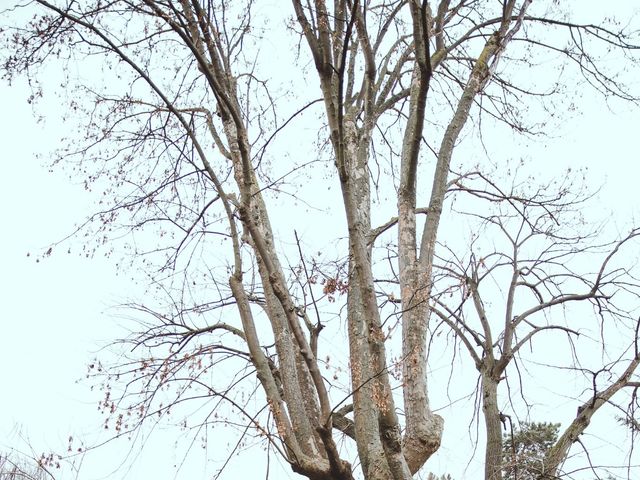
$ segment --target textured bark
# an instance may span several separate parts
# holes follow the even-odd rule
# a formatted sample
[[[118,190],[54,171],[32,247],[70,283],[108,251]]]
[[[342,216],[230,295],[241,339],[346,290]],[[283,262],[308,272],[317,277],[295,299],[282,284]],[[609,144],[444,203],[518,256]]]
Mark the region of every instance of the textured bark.
[[[362,303],[359,286],[354,282],[348,292],[348,326],[351,369],[351,377],[353,392],[355,436],[358,453],[364,476],[367,480],[386,480],[391,478],[380,437],[380,432],[378,423],[377,406],[374,401],[372,377],[377,373],[372,370],[367,335],[367,320],[361,308]]]
[[[379,373],[372,365],[372,356],[369,346],[369,335],[370,329],[369,320],[363,306],[364,301],[361,281],[355,274],[354,262],[352,253],[349,268],[350,274],[347,304],[349,344],[356,442],[359,456],[365,478],[372,480],[385,480],[392,477],[385,459],[384,450],[381,440],[378,419],[379,406],[375,401],[376,388],[374,380]],[[354,201],[357,202],[358,222],[363,230],[368,232],[371,226],[370,215],[370,188],[367,168],[369,136],[351,131],[346,149],[350,154],[350,160],[356,167],[352,180],[354,192]],[[370,265],[371,258],[368,249],[366,262]]]
[[[370,204],[368,192],[367,150],[369,138],[361,136],[360,144],[353,142],[358,136],[351,128],[352,123],[348,123],[347,142],[343,143],[345,148],[341,162],[349,163],[351,167],[348,176],[342,178],[341,184],[346,215],[349,228],[350,251],[352,255],[352,273],[349,278],[354,282],[353,288],[358,292],[353,302],[357,300],[359,304],[354,307],[360,311],[366,323],[355,327],[365,326],[368,351],[368,357],[371,361],[369,380],[374,407],[366,400],[367,405],[360,405],[354,400],[355,408],[364,414],[364,408],[369,407],[367,422],[369,426],[373,415],[377,414],[380,441],[382,445],[391,479],[410,479],[411,475],[405,461],[401,445],[401,438],[399,422],[395,409],[388,373],[384,340],[374,287],[370,253],[367,243],[367,235],[370,229]],[[354,389],[362,383],[361,374],[356,379],[354,374],[352,380]],[[373,470],[378,474],[385,474],[387,469],[383,464]],[[361,367],[366,357],[357,361]],[[375,453],[377,441],[372,446]],[[367,455],[371,460],[373,451]],[[358,322],[358,317],[352,321]]]
[[[403,141],[400,184],[398,194],[398,223],[399,277],[403,312],[402,317],[403,393],[406,421],[406,430],[403,442],[405,458],[412,473],[417,472],[431,455],[439,448],[443,429],[443,418],[430,412],[427,383],[427,349],[428,304],[431,286],[431,271],[422,271],[417,261],[416,216],[416,194],[418,158],[423,132],[426,101],[432,74],[432,60],[429,53],[429,31],[432,18],[428,9],[421,8],[414,2],[410,2],[417,63],[413,72],[410,97],[409,115]]]
[[[430,290],[431,272],[421,272],[417,261],[416,240],[416,179],[417,158],[411,158],[414,138],[421,138],[422,125],[411,120],[424,115],[424,108],[419,105],[420,97],[426,97],[427,80],[416,69],[412,86],[412,106],[403,149],[400,186],[398,194],[398,214],[399,274],[403,311],[402,320],[403,372],[403,392],[406,418],[405,455],[411,471],[415,473],[439,446],[443,428],[443,419],[432,413],[429,407],[427,384],[426,348],[428,320],[428,301]]]
[[[497,391],[498,383],[496,379],[492,376],[490,372],[485,372],[482,376],[482,409],[485,423],[486,437],[485,464],[485,480],[502,480],[502,433]]]

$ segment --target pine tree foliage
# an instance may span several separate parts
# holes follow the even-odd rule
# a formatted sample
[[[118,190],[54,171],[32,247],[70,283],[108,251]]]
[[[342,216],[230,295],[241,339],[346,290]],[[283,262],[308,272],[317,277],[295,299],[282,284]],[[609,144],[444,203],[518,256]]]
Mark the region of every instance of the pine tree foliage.
[[[512,433],[505,434],[503,441],[504,471],[503,480],[535,480],[544,470],[544,459],[550,449],[557,441],[560,423],[534,422],[530,423],[524,422]]]

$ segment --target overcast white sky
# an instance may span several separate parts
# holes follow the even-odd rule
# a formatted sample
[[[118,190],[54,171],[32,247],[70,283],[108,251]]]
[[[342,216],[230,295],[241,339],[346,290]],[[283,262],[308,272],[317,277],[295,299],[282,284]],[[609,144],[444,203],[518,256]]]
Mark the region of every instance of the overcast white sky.
[[[75,382],[84,375],[86,365],[99,349],[121,333],[114,311],[108,308],[143,290],[128,275],[118,274],[110,261],[99,258],[86,259],[60,251],[40,262],[35,261],[51,243],[65,236],[91,211],[90,198],[81,186],[72,185],[61,172],[49,173],[45,166],[48,152],[56,147],[58,138],[67,134],[60,123],[54,102],[44,104],[45,120],[37,124],[27,101],[28,92],[19,81],[11,87],[0,83],[0,100],[4,114],[0,120],[0,141],[2,145],[2,168],[0,195],[1,232],[0,255],[0,316],[2,329],[0,333],[0,450],[15,447],[26,450],[25,438],[37,452],[64,448],[68,434],[80,435],[100,428],[102,419],[95,408],[100,395],[89,392],[87,384]],[[584,98],[583,116],[574,117],[549,145],[526,153],[549,169],[561,164],[588,165],[593,185],[604,185],[600,194],[602,209],[612,214],[611,227],[625,231],[634,218],[640,221],[640,198],[637,183],[640,176],[639,139],[640,110],[619,106],[612,113],[600,99]],[[134,470],[118,473],[127,478],[151,478],[162,480],[174,478],[176,459],[171,452],[172,432],[160,433],[151,464],[148,459]],[[108,478],[119,457],[112,453],[87,457],[79,478]],[[433,468],[436,472],[453,471],[448,464],[456,446],[445,441]],[[184,471],[177,477],[197,479],[202,466],[196,466],[190,474]],[[259,460],[253,457],[249,463],[259,466]],[[166,455],[157,455],[163,447]],[[37,160],[36,153],[45,155]]]

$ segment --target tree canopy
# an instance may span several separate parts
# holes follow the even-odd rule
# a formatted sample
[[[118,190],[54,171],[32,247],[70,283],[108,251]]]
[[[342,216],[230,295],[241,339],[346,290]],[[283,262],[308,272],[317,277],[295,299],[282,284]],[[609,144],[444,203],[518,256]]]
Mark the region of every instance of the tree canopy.
[[[534,392],[542,383],[576,407],[555,433],[555,425],[530,424],[510,441],[528,451],[519,469],[544,480],[567,477],[585,469],[598,475],[608,468],[593,461],[584,435],[593,419],[616,415],[633,425],[637,400],[639,352],[638,226],[631,223],[615,233],[589,214],[594,192],[581,167],[597,159],[583,159],[558,176],[551,159],[526,158],[527,143],[550,133],[580,106],[580,96],[597,94],[607,102],[638,102],[634,83],[640,45],[637,21],[599,16],[581,2],[450,0],[240,2],[224,0],[32,0],[4,7],[3,78],[28,77],[35,106],[48,91],[58,92],[69,134],[51,162],[94,195],[97,212],[79,226],[70,243],[84,255],[104,255],[148,281],[148,294],[127,306],[136,324],[118,356],[89,363],[89,376],[99,380],[104,430],[133,439],[137,431],[166,420],[191,433],[190,445],[214,442],[221,425],[231,426],[229,457],[255,441],[299,475],[313,480],[422,478],[447,436],[448,415],[476,421],[485,480],[520,478],[505,458],[503,436],[510,421],[526,420],[542,400]],[[524,440],[536,431],[545,437],[544,447],[532,453]],[[632,448],[625,459],[630,477],[637,473]],[[50,84],[51,72],[62,75],[59,87]],[[215,471],[222,479],[227,461]]]

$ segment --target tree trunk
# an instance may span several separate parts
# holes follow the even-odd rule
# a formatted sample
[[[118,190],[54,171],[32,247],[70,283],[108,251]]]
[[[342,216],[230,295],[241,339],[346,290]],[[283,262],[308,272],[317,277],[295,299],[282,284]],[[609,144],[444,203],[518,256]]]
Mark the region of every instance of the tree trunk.
[[[367,337],[367,325],[366,318],[361,309],[362,298],[359,286],[355,282],[350,285],[348,296],[348,325],[351,373],[351,378],[353,393],[355,434],[358,453],[364,477],[368,480],[387,480],[391,477],[380,438],[380,433],[378,422],[377,406],[373,400],[373,384],[371,380],[376,373],[372,370]]]
[[[500,411],[498,407],[498,398],[497,393],[498,381],[488,372],[482,372],[482,406],[486,432],[485,471],[485,480],[502,480],[502,433],[500,417]]]

